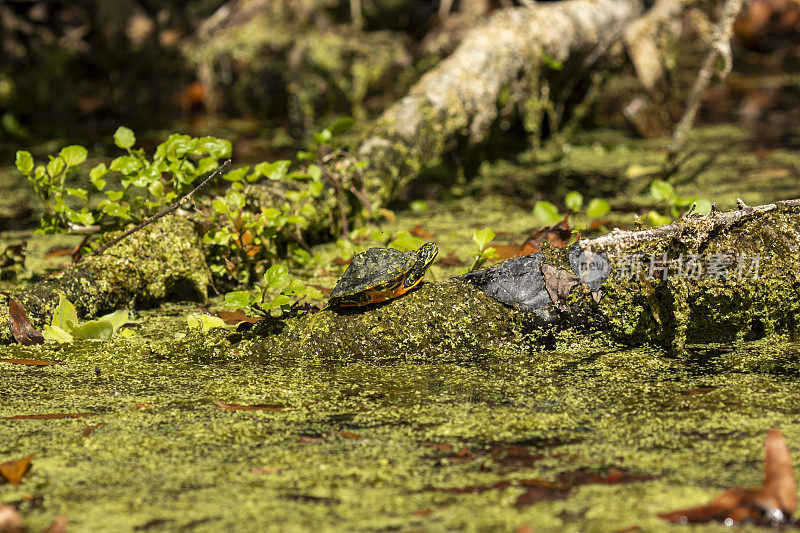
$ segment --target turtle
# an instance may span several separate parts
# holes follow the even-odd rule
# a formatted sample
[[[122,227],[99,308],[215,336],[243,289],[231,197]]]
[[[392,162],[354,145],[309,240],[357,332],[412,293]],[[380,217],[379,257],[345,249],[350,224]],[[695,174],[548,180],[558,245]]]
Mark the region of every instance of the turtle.
[[[372,248],[354,257],[331,293],[330,299],[326,307],[358,307],[380,302],[401,296],[420,283],[427,269],[433,262],[438,252],[438,246],[433,242],[426,242],[418,250],[405,252],[390,248]]]

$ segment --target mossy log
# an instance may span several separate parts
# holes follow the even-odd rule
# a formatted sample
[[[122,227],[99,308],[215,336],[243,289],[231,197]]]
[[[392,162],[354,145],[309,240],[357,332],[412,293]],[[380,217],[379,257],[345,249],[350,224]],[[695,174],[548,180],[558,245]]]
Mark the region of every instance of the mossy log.
[[[259,361],[287,358],[346,362],[351,359],[437,361],[480,357],[488,351],[497,352],[529,344],[532,348],[554,345],[558,339],[582,340],[585,333],[600,333],[615,342],[627,344],[658,344],[681,352],[687,342],[730,342],[780,333],[798,334],[800,325],[800,199],[702,216],[689,216],[669,226],[647,231],[615,233],[581,242],[583,249],[606,253],[612,272],[604,286],[602,298],[596,303],[585,286],[577,284],[559,310],[554,304],[550,310],[560,321],[543,326],[532,313],[521,312],[497,302],[468,283],[453,279],[438,283],[427,283],[401,298],[371,307],[345,311],[331,309],[277,323],[260,323],[240,345]],[[731,263],[727,276],[699,276],[671,271],[663,280],[657,261],[695,256],[710,270],[707,262],[724,258],[760,257],[757,273],[749,269],[739,275]],[[567,269],[566,249],[551,249],[545,252],[548,264]],[[631,277],[624,274],[631,257],[642,258],[642,273]],[[655,265],[657,275],[650,277],[650,268]]]
[[[91,317],[120,308],[152,305],[170,297],[205,299],[207,288],[211,283],[211,274],[207,265],[202,241],[191,222],[176,216],[167,216],[126,238],[99,256],[94,256],[32,286],[9,295],[23,305],[33,325],[39,329],[50,320],[62,294],[74,304],[79,315]],[[0,303],[0,343],[5,344],[13,341],[10,326],[8,299],[4,297]]]
[[[643,9],[643,3],[636,0],[569,0],[499,10],[484,23],[471,31],[452,54],[423,76],[405,97],[394,103],[372,124],[366,127],[367,132],[352,152],[357,159],[369,162],[367,172],[353,177],[353,164],[336,158],[324,162],[336,185],[323,197],[316,209],[317,219],[310,224],[310,231],[342,230],[340,221],[359,215],[363,211],[373,211],[390,201],[423,169],[437,160],[445,152],[449,139],[465,135],[473,144],[485,139],[498,115],[504,89],[514,86],[520,101],[542,98],[539,82],[556,73],[547,66],[546,57],[565,63],[580,61],[618,36],[619,30],[636,19]],[[283,202],[282,193],[272,184],[251,186],[249,195],[263,206]],[[334,200],[342,191],[346,193],[349,201]]]

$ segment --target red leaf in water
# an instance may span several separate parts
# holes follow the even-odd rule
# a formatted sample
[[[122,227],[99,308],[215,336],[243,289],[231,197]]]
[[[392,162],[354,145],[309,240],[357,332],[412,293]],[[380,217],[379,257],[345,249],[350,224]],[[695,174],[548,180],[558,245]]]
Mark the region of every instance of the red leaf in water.
[[[41,333],[36,330],[31,324],[24,308],[20,303],[12,298],[9,298],[9,312],[11,331],[14,338],[17,342],[23,345],[34,345],[44,343],[44,338]]]
[[[542,245],[546,242],[550,244],[553,248],[561,248],[566,246],[572,235],[570,226],[568,222],[568,215],[565,215],[564,219],[558,223],[552,226],[540,229],[529,236],[518,253],[517,257],[540,252]]]
[[[29,365],[42,366],[53,365],[57,365],[62,363],[58,362],[52,362],[44,361],[29,359],[0,359],[0,362],[11,363],[9,364]]]
[[[19,484],[24,476],[29,470],[31,461],[34,455],[30,455],[19,460],[0,463],[0,477],[4,478],[8,482],[15,485]]]
[[[287,408],[287,406],[276,404],[255,404],[251,405],[237,404],[230,404],[220,401],[216,401],[217,406],[223,409],[233,411],[241,410],[246,411],[255,411],[259,410],[278,411]]]
[[[3,417],[0,418],[7,420],[47,420],[54,419],[77,418],[85,417],[94,415],[94,413],[49,413],[45,414],[25,415],[18,415]]]
[[[428,239],[433,239],[433,235],[426,230],[422,225],[417,225],[408,232],[412,235],[419,238]]]
[[[705,505],[659,514],[661,518],[674,523],[702,523],[714,521],[724,522],[728,525],[749,519],[763,525],[774,526],[784,522],[797,509],[797,487],[788,447],[780,430],[773,429],[768,432],[765,444],[764,477],[764,487],[760,489],[732,488],[725,491]]]

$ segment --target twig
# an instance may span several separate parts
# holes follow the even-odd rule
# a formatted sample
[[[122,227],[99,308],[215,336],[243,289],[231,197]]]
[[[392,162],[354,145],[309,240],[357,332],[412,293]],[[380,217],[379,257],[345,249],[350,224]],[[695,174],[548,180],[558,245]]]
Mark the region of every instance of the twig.
[[[196,193],[212,180],[217,177],[223,174],[231,163],[230,158],[224,162],[211,174],[192,190],[179,199],[173,204],[118,236],[90,253],[89,256],[101,255],[105,251],[132,234],[141,229],[176,210],[187,200],[191,199],[195,193]]]
[[[723,11],[714,36],[710,44],[710,48],[696,79],[689,95],[684,113],[675,129],[667,161],[667,174],[671,174],[676,167],[675,158],[685,147],[689,133],[694,123],[702,95],[708,87],[714,74],[714,68],[718,59],[722,57],[724,61],[724,68],[719,74],[719,79],[723,80],[731,70],[732,66],[731,48],[730,44],[734,21],[741,8],[743,0],[726,0]]]

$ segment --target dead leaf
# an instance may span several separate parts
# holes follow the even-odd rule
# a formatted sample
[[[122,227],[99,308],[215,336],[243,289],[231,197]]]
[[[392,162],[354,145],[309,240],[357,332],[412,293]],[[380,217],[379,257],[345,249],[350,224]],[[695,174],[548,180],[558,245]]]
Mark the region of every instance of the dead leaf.
[[[424,447],[430,447],[438,450],[442,452],[447,453],[452,452],[453,448],[451,444],[447,443],[440,443],[429,441],[422,441],[418,444]]]
[[[503,466],[516,467],[530,467],[536,462],[545,457],[541,453],[531,454],[528,448],[523,446],[510,445],[508,446],[498,446],[491,449],[490,454],[494,462]]]
[[[580,282],[580,278],[573,273],[564,269],[560,269],[545,263],[541,265],[541,270],[544,277],[545,288],[552,302],[560,311],[567,311],[566,301],[572,288]]]
[[[464,266],[465,264],[453,251],[451,253],[437,261],[437,265],[441,266],[448,267]]]
[[[313,287],[319,290],[321,293],[326,294],[330,294],[332,291],[332,289],[320,285],[312,284],[308,284],[308,286]]]
[[[287,406],[276,404],[254,404],[250,405],[238,404],[230,404],[220,401],[216,401],[217,406],[223,409],[233,411],[256,411],[260,410],[277,411],[287,408]]]
[[[77,250],[75,248],[63,247],[54,247],[48,252],[44,255],[44,258],[47,259],[66,256],[70,256],[74,255]]]
[[[46,414],[26,415],[20,415],[1,417],[0,418],[7,420],[46,420],[53,419],[76,418],[86,417],[95,415],[93,413],[50,413]]]
[[[20,303],[12,298],[9,298],[9,314],[11,330],[13,337],[19,344],[26,345],[35,345],[44,343],[44,338],[41,333],[36,330],[31,324],[24,308]]]
[[[313,443],[320,442],[324,440],[324,438],[320,437],[304,435],[302,435],[298,440],[298,442],[303,443]]]
[[[151,407],[151,405],[147,403],[136,401],[134,402],[136,407],[143,410],[152,408]]]
[[[17,511],[11,505],[0,504],[0,533],[26,533],[27,529]]]
[[[247,316],[240,308],[234,311],[227,311],[221,310],[216,312],[216,316],[223,319],[227,324],[232,325],[238,324],[242,322],[255,323],[262,320],[264,318]]]
[[[726,523],[740,523],[747,519],[761,525],[775,527],[785,523],[797,507],[797,487],[788,447],[780,430],[772,429],[768,433],[765,443],[764,476],[764,486],[759,489],[751,489],[736,487],[726,490],[705,505],[659,514],[661,518],[673,523],[703,523],[715,521]]]
[[[351,263],[351,259],[347,259],[340,257],[338,257],[334,259],[334,263],[340,266],[345,266],[350,264]]]
[[[86,426],[82,431],[81,433],[84,438],[88,438],[95,430],[105,425],[105,423],[98,423],[98,424]]]
[[[408,232],[413,236],[424,239],[429,240],[433,239],[433,235],[429,232],[421,225],[416,225]]]
[[[365,437],[364,437],[359,434],[347,432],[341,432],[337,433],[337,435],[343,438],[355,440],[365,440]]]
[[[44,361],[29,359],[0,359],[0,362],[11,363],[9,364],[29,365],[40,366],[55,365],[62,364],[59,362],[52,362]]]
[[[497,260],[504,260],[527,254],[521,254],[523,247],[518,245],[492,245],[498,255]]]
[[[572,229],[568,222],[568,213],[562,221],[552,226],[543,228],[533,233],[526,239],[517,255],[519,257],[530,254],[540,252],[543,244],[547,243],[554,248],[561,248],[566,246],[572,235],[571,231]]]
[[[29,469],[31,461],[34,455],[29,455],[21,459],[0,463],[0,476],[4,478],[8,482],[14,485],[18,485]]]

